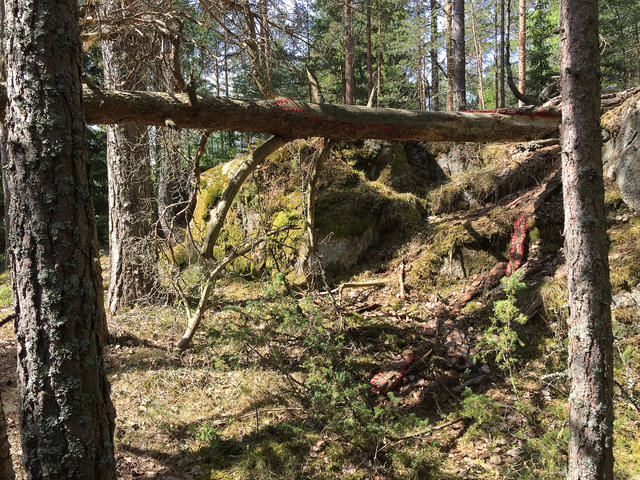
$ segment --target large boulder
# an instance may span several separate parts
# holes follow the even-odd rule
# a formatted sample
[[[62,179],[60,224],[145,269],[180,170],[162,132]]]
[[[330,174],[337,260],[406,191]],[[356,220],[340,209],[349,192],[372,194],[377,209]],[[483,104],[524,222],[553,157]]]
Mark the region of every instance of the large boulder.
[[[629,208],[637,212],[640,210],[640,93],[628,98],[622,105],[606,113],[602,119],[604,142],[602,152],[605,176],[617,182],[622,198]]]

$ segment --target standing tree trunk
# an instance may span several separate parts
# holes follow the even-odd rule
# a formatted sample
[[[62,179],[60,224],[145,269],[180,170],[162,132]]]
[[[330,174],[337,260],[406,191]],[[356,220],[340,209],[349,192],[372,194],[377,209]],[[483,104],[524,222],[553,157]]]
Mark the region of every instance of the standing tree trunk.
[[[424,36],[422,16],[422,5],[421,0],[416,0],[416,16],[418,23],[417,30],[418,28],[418,49],[417,54],[418,58],[417,79],[416,85],[417,107],[418,110],[422,110],[426,109],[424,104],[425,100],[423,82],[423,66],[424,62],[423,45],[423,36]]]
[[[13,480],[15,476],[13,468],[12,461],[10,454],[10,446],[8,440],[7,429],[7,425],[4,412],[2,398],[0,393],[0,479],[7,480]]]
[[[526,95],[526,25],[527,11],[526,0],[519,0],[519,50],[518,89],[521,94]],[[519,105],[520,107],[524,106],[524,101],[520,100]]]
[[[471,13],[472,17],[472,29],[475,52],[476,56],[476,60],[478,80],[478,97],[481,108],[485,109],[484,92],[483,74],[482,57],[482,52],[479,43],[476,31],[476,25],[475,12],[473,4],[473,0],[470,0]]]
[[[466,57],[465,50],[465,29],[464,6],[464,0],[453,0],[453,29],[452,33],[453,53],[453,110],[458,111],[466,109],[465,61]]]
[[[370,96],[373,88],[373,67],[372,44],[372,40],[371,19],[372,9],[371,0],[366,0],[366,28],[367,50],[367,94]]]
[[[354,64],[355,58],[355,48],[352,23],[353,19],[351,0],[344,0],[344,15],[343,19],[345,51],[345,89],[344,94],[345,100],[345,104],[350,105],[355,105],[355,68]]]
[[[445,18],[445,43],[447,72],[447,111],[454,111],[453,98],[453,90],[454,62],[452,44],[452,0],[446,0],[444,8]]]
[[[503,108],[505,107],[505,0],[500,0],[500,77],[499,81],[500,93],[500,107]]]
[[[497,5],[494,8],[494,58],[495,80],[495,109],[499,109],[500,89],[500,56],[498,36],[498,10]]]
[[[431,18],[430,48],[431,66],[431,111],[437,111],[440,109],[439,98],[439,73],[438,71],[439,67],[437,55],[438,47],[438,41],[437,8],[438,4],[437,0],[430,0]]]
[[[7,0],[6,63],[8,107],[6,115],[6,153],[2,162],[10,192],[20,192],[7,199],[10,239],[9,251],[17,317],[19,420],[22,437],[23,463],[30,479],[115,479],[113,440],[115,413],[109,397],[109,384],[105,374],[99,337],[102,324],[98,290],[102,284],[96,267],[95,218],[90,192],[81,85],[82,53],[78,20],[78,1],[58,0],[54,2],[34,2],[27,0]]]
[[[382,15],[381,0],[378,0],[378,24],[377,47],[377,84],[376,103],[377,107],[381,106],[380,100],[382,95],[381,88],[382,61],[381,30],[381,20]]]
[[[111,262],[108,307],[111,314],[152,293],[156,285],[156,253],[152,239],[152,196],[150,159],[146,127],[135,125],[116,126],[112,125],[107,128],[107,166],[108,170],[110,255]],[[102,41],[105,88],[130,90],[145,88],[144,77],[138,65],[136,55],[142,47],[136,33],[129,34],[124,32],[115,38]],[[105,0],[102,13],[107,19],[134,13],[127,9],[123,9],[120,0]]]
[[[562,39],[562,53],[561,72],[563,122],[561,129],[563,148],[562,162],[565,227],[565,254],[568,271],[569,309],[569,351],[568,368],[570,376],[569,417],[568,480],[613,480],[613,401],[612,334],[610,305],[611,297],[608,257],[608,241],[604,203],[603,168],[601,158],[600,112],[600,65],[597,0],[563,0],[560,7]]]

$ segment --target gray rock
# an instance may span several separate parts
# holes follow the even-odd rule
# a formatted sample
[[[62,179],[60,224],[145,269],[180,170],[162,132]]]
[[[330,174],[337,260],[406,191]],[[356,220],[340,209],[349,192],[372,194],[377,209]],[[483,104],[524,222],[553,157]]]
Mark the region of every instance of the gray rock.
[[[605,130],[602,152],[603,162],[605,166],[605,174],[611,179],[615,179],[620,189],[622,198],[629,208],[640,213],[640,95],[634,95],[608,115],[618,115],[619,119],[609,122],[612,124]]]

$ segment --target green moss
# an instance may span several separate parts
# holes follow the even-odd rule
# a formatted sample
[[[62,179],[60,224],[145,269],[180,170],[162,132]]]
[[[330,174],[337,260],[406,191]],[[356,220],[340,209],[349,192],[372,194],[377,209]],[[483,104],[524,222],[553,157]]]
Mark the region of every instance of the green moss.
[[[13,300],[13,293],[10,272],[6,271],[0,274],[0,308],[8,308],[12,306]]]

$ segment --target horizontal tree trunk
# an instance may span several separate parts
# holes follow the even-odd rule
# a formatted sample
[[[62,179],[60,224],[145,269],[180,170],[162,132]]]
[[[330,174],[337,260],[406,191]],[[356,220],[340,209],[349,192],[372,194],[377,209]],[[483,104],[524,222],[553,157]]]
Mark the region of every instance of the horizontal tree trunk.
[[[141,124],[163,126],[173,123],[181,128],[186,128],[268,133],[289,139],[312,137],[325,137],[337,139],[376,139],[399,140],[483,142],[535,140],[557,134],[560,118],[553,112],[538,112],[506,115],[495,113],[457,112],[431,112],[384,108],[372,108],[348,105],[314,104],[286,99],[247,101],[211,96],[198,96],[179,93],[105,90],[84,86],[84,107],[87,124]],[[0,92],[0,107],[4,112],[6,93],[3,85]]]

